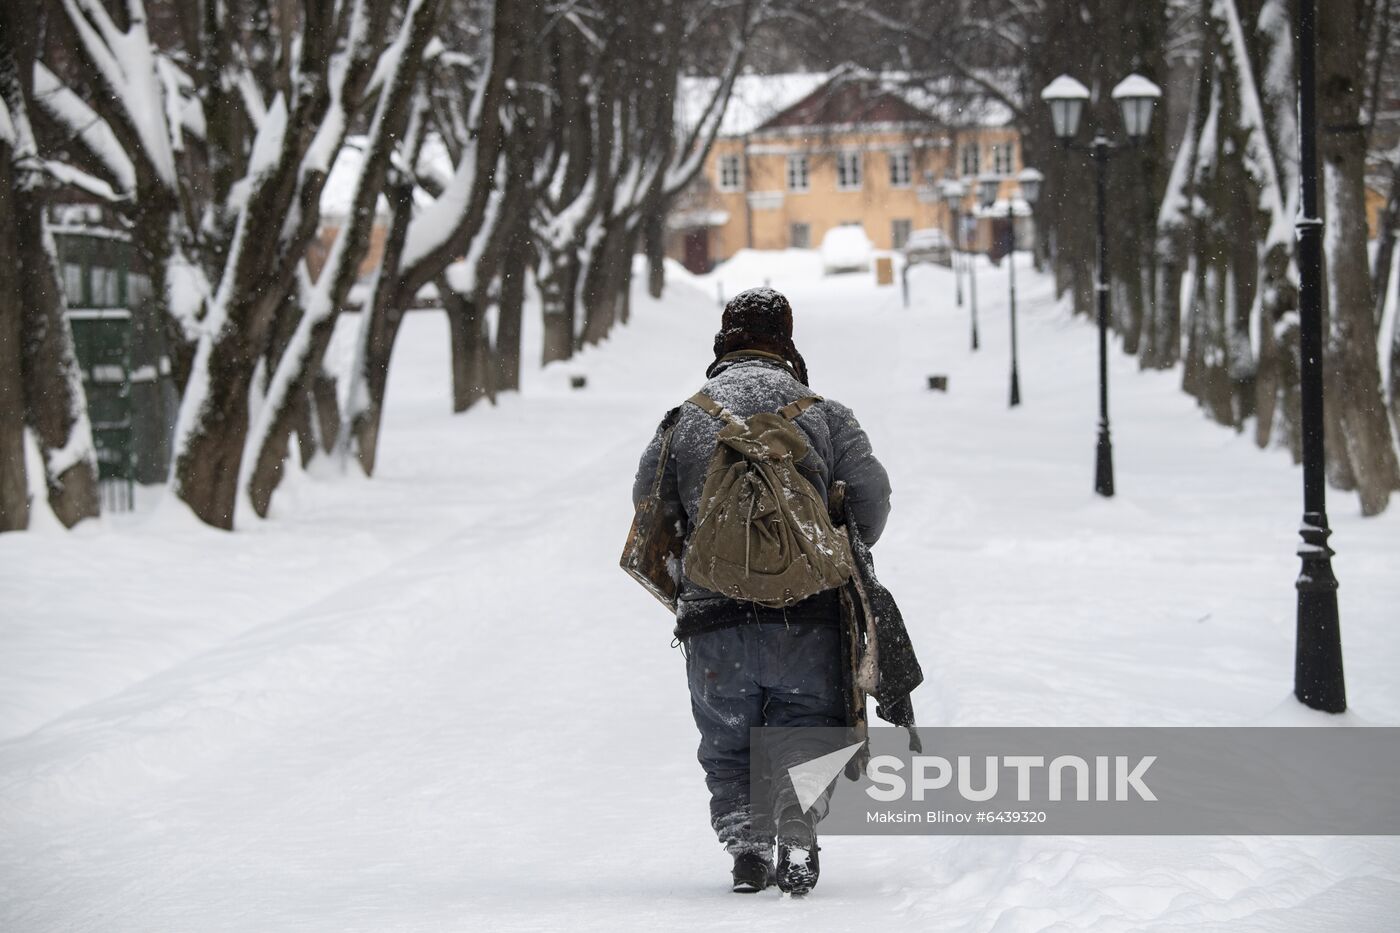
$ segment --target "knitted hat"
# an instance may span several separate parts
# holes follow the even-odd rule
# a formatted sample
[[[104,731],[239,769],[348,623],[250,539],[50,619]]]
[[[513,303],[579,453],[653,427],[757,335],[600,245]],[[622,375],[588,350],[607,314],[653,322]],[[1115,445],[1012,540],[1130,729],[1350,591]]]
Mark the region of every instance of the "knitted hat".
[[[712,376],[720,360],[736,351],[755,350],[776,355],[788,363],[799,381],[807,385],[808,377],[805,362],[792,341],[793,324],[792,309],[786,297],[772,288],[762,287],[746,290],[733,297],[724,309],[720,331],[715,335],[714,348],[716,360],[707,373]]]

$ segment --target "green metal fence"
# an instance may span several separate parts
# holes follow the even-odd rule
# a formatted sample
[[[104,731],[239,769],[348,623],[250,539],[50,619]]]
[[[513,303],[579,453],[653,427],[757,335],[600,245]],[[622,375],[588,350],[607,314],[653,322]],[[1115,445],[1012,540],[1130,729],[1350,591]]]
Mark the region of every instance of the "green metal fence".
[[[85,309],[71,310],[68,316],[81,369],[96,452],[104,510],[129,510],[133,505],[136,464],[131,398],[131,312],[125,308]]]
[[[169,373],[162,323],[157,317],[148,277],[140,271],[133,246],[124,231],[98,226],[59,225],[52,227],[62,271],[78,362],[83,375],[103,489],[104,505],[111,509],[131,508],[135,483],[162,482],[168,474],[173,423],[178,401]]]

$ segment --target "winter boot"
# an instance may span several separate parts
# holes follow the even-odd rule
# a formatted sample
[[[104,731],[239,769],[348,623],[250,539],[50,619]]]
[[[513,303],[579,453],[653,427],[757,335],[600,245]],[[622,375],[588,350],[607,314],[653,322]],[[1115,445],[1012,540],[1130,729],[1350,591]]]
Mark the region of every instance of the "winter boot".
[[[732,890],[736,893],[755,893],[763,890],[771,883],[772,873],[772,863],[767,855],[751,851],[747,851],[736,855],[734,861]]]
[[[818,848],[814,828],[806,816],[796,808],[789,808],[784,814],[779,823],[777,838],[778,849],[777,884],[782,892],[795,896],[805,895],[816,885],[819,874]]]

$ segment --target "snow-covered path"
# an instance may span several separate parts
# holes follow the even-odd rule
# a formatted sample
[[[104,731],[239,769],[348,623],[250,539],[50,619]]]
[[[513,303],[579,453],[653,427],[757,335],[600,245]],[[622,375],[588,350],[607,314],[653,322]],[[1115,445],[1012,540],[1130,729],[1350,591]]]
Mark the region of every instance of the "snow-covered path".
[[[732,929],[1107,930],[1390,929],[1400,902],[1400,840],[1311,838],[833,838],[824,843],[822,884],[807,902],[727,894],[727,861],[710,836],[682,670],[665,613],[616,569],[635,461],[661,413],[699,384],[718,317],[710,279],[675,283],[665,303],[636,298],[633,324],[573,363],[530,375],[524,393],[456,419],[445,413],[445,324],[433,314],[411,316],[398,349],[378,478],[295,477],[272,520],[230,536],[195,527],[171,509],[66,535],[43,533],[0,537],[0,930],[513,930]],[[770,278],[791,296],[815,388],[853,406],[893,476],[895,514],[877,551],[882,576],[901,600],[930,682],[915,695],[922,721],[943,724],[1240,724],[1287,719],[1299,478],[1286,457],[1204,422],[1169,374],[1137,374],[1133,360],[1115,359],[1113,404],[1119,497],[1108,503],[1091,495],[1095,402],[1092,330],[1052,307],[1046,281],[1023,275],[1022,408],[1006,411],[1005,271],[983,271],[982,352],[971,355],[945,270],[918,269],[914,310],[861,275],[821,280],[800,256],[742,257],[719,275],[727,292]],[[1332,499],[1351,703],[1366,722],[1399,724],[1400,512],[1363,522],[1346,497]],[[946,396],[922,387],[933,371],[951,376]],[[571,372],[589,375],[585,392],[566,388]]]

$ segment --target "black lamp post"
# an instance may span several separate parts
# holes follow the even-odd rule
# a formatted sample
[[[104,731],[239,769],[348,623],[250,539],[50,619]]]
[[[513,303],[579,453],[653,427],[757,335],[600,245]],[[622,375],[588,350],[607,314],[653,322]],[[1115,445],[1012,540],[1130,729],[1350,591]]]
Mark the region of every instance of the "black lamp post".
[[[959,182],[950,179],[943,182],[940,191],[949,213],[952,253],[950,261],[955,275],[956,303],[959,308],[963,306],[963,298],[961,267],[958,261],[959,241],[959,223],[961,203],[965,193],[965,187]]]
[[[1016,238],[1014,202],[1008,197],[1009,248],[1008,259],[1011,349],[1010,397],[1009,407],[1017,407],[1020,403],[1020,392],[1018,358],[1016,290],[1014,264],[1014,256],[1017,244]],[[1044,176],[1034,168],[1027,167],[1017,177],[1018,185],[1021,196],[1028,206],[1032,207],[1038,198],[1040,184]]]
[[[1016,301],[1014,267],[1015,234],[1014,229],[1014,204],[1008,197],[1008,218],[1011,224],[1008,255],[1009,291],[1009,309],[1011,344],[1011,361],[1009,407],[1017,407],[1020,403],[1020,395],[1017,348]],[[995,175],[984,175],[979,180],[979,201],[983,210],[989,214],[995,203],[1001,181],[1000,177]]]
[[[1124,145],[1111,141],[1099,130],[1086,148],[1070,143],[1077,131],[1084,105],[1091,95],[1084,85],[1068,75],[1061,75],[1044,88],[1041,96],[1050,106],[1054,132],[1059,139],[1072,149],[1088,152],[1093,158],[1096,172],[1097,290],[1099,353],[1099,420],[1095,480],[1095,491],[1106,498],[1114,495],[1112,452],[1108,407],[1107,331],[1109,316],[1109,283],[1105,207],[1106,170],[1110,156]],[[1121,81],[1112,92],[1113,99],[1118,102],[1130,144],[1137,144],[1148,132],[1154,103],[1161,95],[1160,88],[1144,77],[1134,74]]]
[[[1315,0],[1301,0],[1299,15],[1299,67],[1301,212],[1297,224],[1301,369],[1300,373],[1304,491],[1304,509],[1297,552],[1302,562],[1297,582],[1297,620],[1294,695],[1308,707],[1332,713],[1344,712],[1346,703],[1337,596],[1338,584],[1331,565],[1330,530],[1326,516],[1323,401],[1323,343],[1321,304],[1321,245],[1323,221],[1317,211],[1316,103],[1315,64]]]
[[[956,260],[957,255],[962,253],[962,229],[960,209],[967,190],[963,184],[957,181],[949,180],[943,184],[943,196],[949,208],[954,228],[954,240],[953,245]],[[971,350],[979,350],[978,316],[975,271],[973,258],[965,255],[969,285],[971,321]],[[961,299],[960,278],[959,280],[959,304]]]

